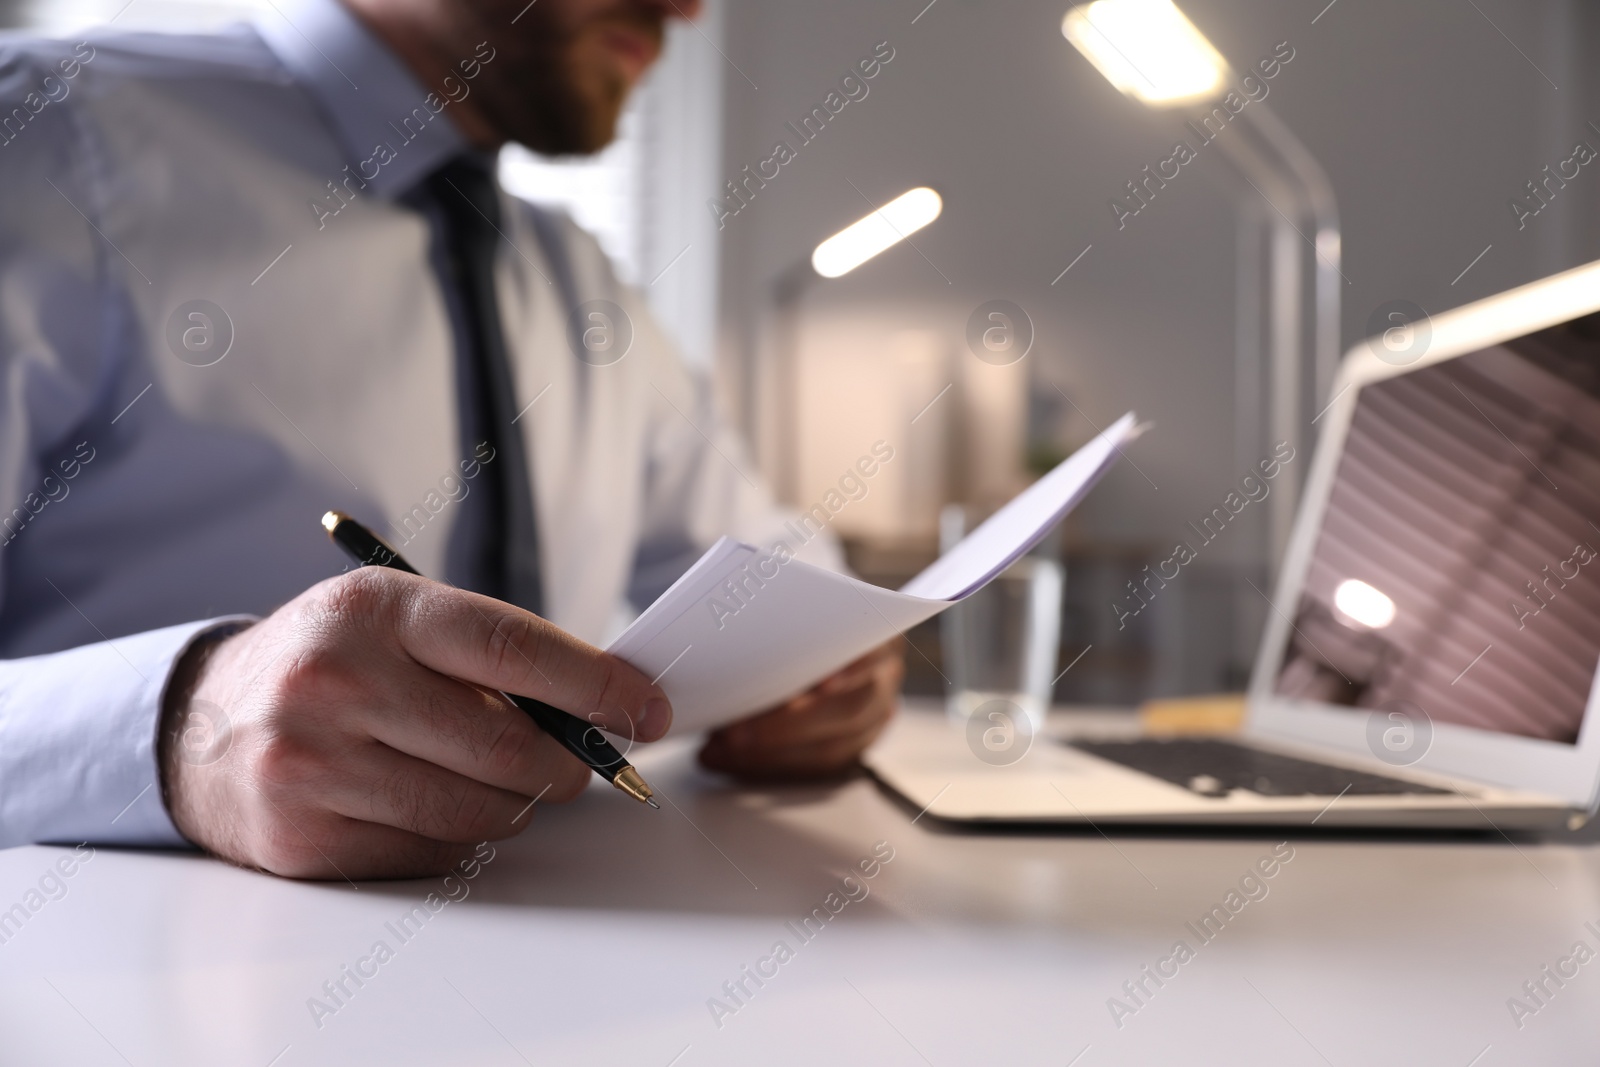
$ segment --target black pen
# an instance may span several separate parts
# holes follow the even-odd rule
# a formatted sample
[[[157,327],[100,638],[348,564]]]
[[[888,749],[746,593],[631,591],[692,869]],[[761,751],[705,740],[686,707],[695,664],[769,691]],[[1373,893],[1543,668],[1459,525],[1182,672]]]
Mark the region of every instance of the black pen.
[[[566,749],[617,788],[637,800],[659,810],[651,789],[638,772],[605,738],[599,728],[553,706],[534,699],[501,692],[501,696],[528,714],[535,724],[555,739]],[[361,524],[341,512],[329,510],[323,517],[322,523],[334,542],[360,564],[382,566],[421,575],[408,563],[391,547]]]

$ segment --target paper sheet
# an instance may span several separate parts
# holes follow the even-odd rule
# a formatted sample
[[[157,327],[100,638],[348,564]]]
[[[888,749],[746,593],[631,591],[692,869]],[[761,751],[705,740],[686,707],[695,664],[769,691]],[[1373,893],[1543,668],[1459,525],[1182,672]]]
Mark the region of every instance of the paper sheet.
[[[875,586],[727,538],[718,541],[611,645],[609,650],[658,681],[674,706],[673,734],[712,728],[789,698],[882,643],[980,589],[1039,542],[1091,489],[1140,430],[1130,412],[1007,504],[897,592]]]

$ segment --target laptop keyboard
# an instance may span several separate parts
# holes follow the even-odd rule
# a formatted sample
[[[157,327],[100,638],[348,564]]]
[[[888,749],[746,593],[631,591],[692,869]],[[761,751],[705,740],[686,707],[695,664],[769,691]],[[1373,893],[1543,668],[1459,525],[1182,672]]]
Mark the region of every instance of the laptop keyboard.
[[[1278,754],[1225,741],[1207,738],[1150,738],[1131,741],[1071,741],[1071,747],[1161,779],[1207,797],[1220,798],[1237,789],[1265,796],[1302,796],[1448,794],[1448,790]]]

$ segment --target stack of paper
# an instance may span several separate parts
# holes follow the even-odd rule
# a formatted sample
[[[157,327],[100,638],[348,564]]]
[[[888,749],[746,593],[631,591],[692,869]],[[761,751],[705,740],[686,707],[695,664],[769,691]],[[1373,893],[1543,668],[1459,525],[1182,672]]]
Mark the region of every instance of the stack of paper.
[[[977,591],[1033,547],[1085,496],[1139,430],[1130,412],[1006,505],[896,593],[727,538],[718,541],[611,645],[609,650],[658,681],[674,706],[674,734],[714,727],[788,699],[887,640]]]

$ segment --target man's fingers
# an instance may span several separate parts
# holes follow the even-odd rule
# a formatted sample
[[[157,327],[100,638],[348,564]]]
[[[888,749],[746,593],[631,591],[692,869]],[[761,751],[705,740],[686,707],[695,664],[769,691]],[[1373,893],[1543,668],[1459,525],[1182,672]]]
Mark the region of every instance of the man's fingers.
[[[857,662],[866,666],[849,676],[849,682],[827,692],[820,688],[806,693],[768,712],[732,726],[723,731],[727,740],[741,746],[755,747],[802,744],[854,736],[880,719],[886,721],[894,711],[894,697],[903,675],[903,663],[893,649],[882,649]],[[833,677],[840,678],[848,672],[848,668]]]
[[[700,761],[709,768],[752,778],[811,779],[834,776],[854,766],[861,752],[881,734],[893,716],[899,684],[903,676],[903,662],[896,645],[891,644],[873,651],[811,690],[767,712],[713,733],[700,752]]]
[[[396,683],[397,698],[376,707],[360,709],[358,723],[368,735],[389,748],[492,787],[531,797],[552,786],[554,799],[569,799],[573,791],[564,787],[574,781],[576,760],[522,711],[495,695],[419,667],[410,667],[407,676]]]
[[[897,673],[903,671],[899,642],[889,642],[876,648],[842,668],[819,684],[814,691],[826,695],[841,692],[859,685],[893,667]]]
[[[586,785],[591,772],[571,756],[558,751],[550,761],[546,782],[528,795],[491,786],[381,745],[369,744],[348,754],[349,772],[327,786],[321,801],[329,810],[354,819],[393,827],[436,841],[466,844],[511,837],[529,825],[528,808],[536,796],[549,803],[570,799]]]
[[[714,740],[701,749],[699,759],[708,768],[750,778],[770,778],[797,779],[833,776],[853,766],[861,751],[877,735],[873,733],[859,739],[844,738],[790,748],[766,749],[753,751],[736,749]]]
[[[284,877],[331,880],[358,880],[378,878],[414,878],[447,873],[474,855],[475,845],[439,841],[393,827],[331,814],[325,827],[308,829],[309,836],[296,832],[284,834],[281,843],[254,858],[254,865]]]
[[[732,726],[723,731],[725,739],[736,748],[762,749],[804,745],[840,738],[854,738],[876,718],[887,718],[893,705],[871,681],[852,690],[820,701],[801,700]]]
[[[663,692],[631,666],[522,609],[479,595],[415,579],[404,592],[406,606],[397,613],[396,629],[403,648],[418,662],[440,673],[481,686],[541,700],[619,735],[654,741],[666,733],[672,712]]]
[[[827,696],[811,692],[766,713],[733,725],[713,734],[712,741],[732,752],[743,751],[758,753],[773,750],[793,751],[800,748],[839,741],[864,748],[893,715],[900,668],[896,665],[889,670],[873,673],[850,690]]]

